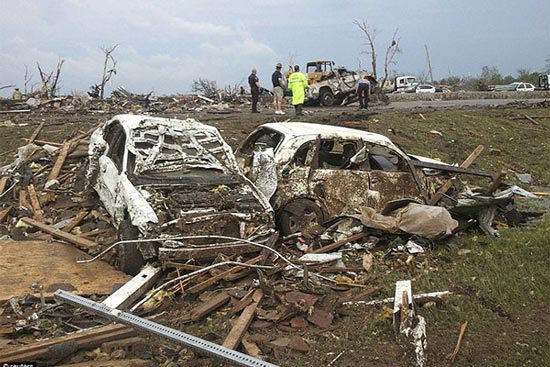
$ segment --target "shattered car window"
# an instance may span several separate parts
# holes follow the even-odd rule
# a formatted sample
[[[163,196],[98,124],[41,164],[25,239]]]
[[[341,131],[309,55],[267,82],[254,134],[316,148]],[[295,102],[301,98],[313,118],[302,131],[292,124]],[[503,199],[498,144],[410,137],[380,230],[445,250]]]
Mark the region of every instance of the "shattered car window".
[[[408,167],[406,163],[403,158],[398,155],[389,148],[377,145],[367,145],[369,156],[369,162],[371,170],[391,171],[392,172],[398,171],[403,172],[408,172]]]
[[[357,143],[352,141],[325,140],[321,140],[319,155],[319,167],[327,169],[358,169],[358,166],[352,165],[351,158],[357,154],[358,150]]]
[[[266,147],[275,149],[279,144],[283,138],[282,134],[272,130],[268,129],[260,129],[256,134],[252,135],[249,139],[242,147],[242,154],[251,154],[254,150],[255,145],[260,144]]]

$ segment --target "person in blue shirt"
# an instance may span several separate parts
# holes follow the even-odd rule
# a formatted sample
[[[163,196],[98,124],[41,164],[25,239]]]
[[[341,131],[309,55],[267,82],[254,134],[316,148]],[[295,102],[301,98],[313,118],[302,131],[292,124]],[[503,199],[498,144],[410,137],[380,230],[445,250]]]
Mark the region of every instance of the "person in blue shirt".
[[[371,83],[367,75],[365,75],[357,82],[356,89],[356,93],[359,99],[360,107],[360,109],[367,109],[368,107],[368,96],[370,95],[371,91]]]

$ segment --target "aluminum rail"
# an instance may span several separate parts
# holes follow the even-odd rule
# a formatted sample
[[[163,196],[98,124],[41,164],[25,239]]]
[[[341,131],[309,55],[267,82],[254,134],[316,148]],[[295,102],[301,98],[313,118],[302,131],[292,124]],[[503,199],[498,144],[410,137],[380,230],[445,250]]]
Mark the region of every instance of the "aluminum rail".
[[[115,322],[127,325],[134,328],[166,339],[194,350],[199,354],[222,360],[235,366],[258,367],[278,367],[278,366],[216,344],[154,322],[87,299],[62,290],[58,290],[53,294],[57,300],[64,302]]]

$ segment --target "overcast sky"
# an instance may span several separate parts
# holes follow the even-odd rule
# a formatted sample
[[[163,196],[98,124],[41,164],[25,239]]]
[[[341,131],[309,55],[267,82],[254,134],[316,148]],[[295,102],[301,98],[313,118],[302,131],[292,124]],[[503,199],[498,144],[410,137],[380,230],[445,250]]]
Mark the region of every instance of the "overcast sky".
[[[65,59],[60,80],[62,93],[84,92],[100,79],[103,63],[102,47],[119,44],[114,55],[118,61],[117,72],[108,91],[121,85],[136,93],[146,93],[152,90],[158,95],[189,92],[193,80],[199,78],[216,80],[219,86],[244,82],[253,67],[258,69],[260,83],[270,88],[270,76],[277,61],[286,66],[291,58],[302,67],[308,60],[327,59],[352,69],[370,69],[369,56],[362,53],[366,48],[365,41],[353,20],[366,21],[377,31],[376,44],[381,60],[396,27],[402,51],[394,68],[399,74],[428,74],[424,44],[428,46],[435,80],[452,75],[479,75],[484,65],[499,67],[501,73],[515,75],[520,67],[539,72],[550,57],[550,0],[390,0],[384,1],[362,0],[261,1],[221,0],[212,1],[178,0],[153,1],[127,0],[50,0],[22,1],[0,0],[0,85],[17,84],[22,90],[26,64],[35,83],[39,81],[37,61],[44,70],[53,71],[59,59]],[[1,95],[11,94],[11,90],[2,90]]]

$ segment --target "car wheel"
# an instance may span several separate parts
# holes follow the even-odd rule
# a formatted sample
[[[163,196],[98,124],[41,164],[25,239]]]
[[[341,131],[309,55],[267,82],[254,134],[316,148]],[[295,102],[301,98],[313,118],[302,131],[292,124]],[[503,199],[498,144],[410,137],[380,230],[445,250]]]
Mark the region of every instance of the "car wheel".
[[[280,213],[278,217],[279,226],[283,235],[288,235],[299,232],[304,228],[309,225],[317,223],[318,224],[324,222],[324,217],[321,208],[311,200],[307,199],[297,199],[286,205]]]
[[[118,253],[117,257],[119,270],[131,275],[135,275],[139,273],[145,262],[141,253],[136,243],[124,243],[117,246]],[[126,219],[120,224],[118,233],[119,233],[119,240],[134,240],[138,239],[140,233],[138,228],[132,224],[130,220]]]
[[[333,93],[329,90],[324,90],[320,92],[320,96],[319,97],[321,104],[323,104],[325,106],[333,106],[335,103],[335,97]]]

